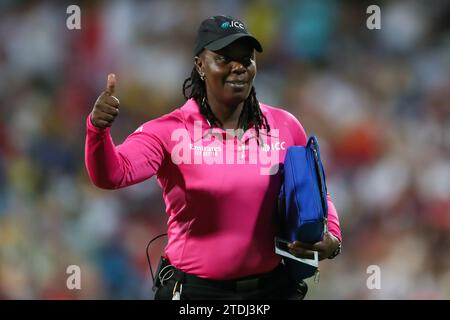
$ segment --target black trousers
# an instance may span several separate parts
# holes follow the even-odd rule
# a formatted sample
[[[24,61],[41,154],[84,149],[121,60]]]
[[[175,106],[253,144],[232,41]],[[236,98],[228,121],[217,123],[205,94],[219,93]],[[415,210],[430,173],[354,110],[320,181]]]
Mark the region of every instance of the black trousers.
[[[174,295],[174,290],[180,292],[180,299],[183,300],[299,300],[303,299],[307,291],[306,283],[297,283],[290,279],[282,264],[273,271],[266,274],[247,277],[236,280],[219,281],[205,279],[190,275],[173,268],[173,275],[159,285],[155,294],[155,300],[171,300]]]

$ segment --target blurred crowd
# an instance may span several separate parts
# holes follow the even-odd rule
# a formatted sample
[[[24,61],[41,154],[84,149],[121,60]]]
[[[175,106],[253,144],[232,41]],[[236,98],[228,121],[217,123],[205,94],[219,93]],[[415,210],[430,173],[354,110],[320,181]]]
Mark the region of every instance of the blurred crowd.
[[[117,95],[121,101],[121,112],[112,129],[114,141],[119,143],[144,122],[173,110],[183,104],[182,85],[192,70],[194,37],[200,21],[211,15],[226,14],[241,18],[265,48],[257,57],[258,72],[254,86],[259,100],[288,110],[300,120],[309,135],[316,134],[321,144],[329,191],[339,212],[344,240],[342,254],[335,259],[321,262],[321,275],[319,284],[310,281],[309,299],[450,299],[450,27],[450,2],[444,0],[420,1],[376,1],[381,9],[381,30],[369,30],[366,25],[368,1],[298,0],[266,1],[185,1],[165,0],[143,1],[77,1],[81,11],[81,30],[69,30],[66,25],[68,1],[0,1],[0,299],[151,299],[153,295],[146,250],[148,240],[165,231],[167,219],[161,191],[154,178],[132,187],[114,191],[100,190],[90,183],[84,164],[85,122],[95,100],[105,87],[107,73],[114,72],[117,77]],[[70,264],[81,268],[81,290],[69,290],[66,284]],[[381,289],[368,289],[368,266],[379,266]],[[164,238],[151,243],[149,253],[154,269],[165,245]]]

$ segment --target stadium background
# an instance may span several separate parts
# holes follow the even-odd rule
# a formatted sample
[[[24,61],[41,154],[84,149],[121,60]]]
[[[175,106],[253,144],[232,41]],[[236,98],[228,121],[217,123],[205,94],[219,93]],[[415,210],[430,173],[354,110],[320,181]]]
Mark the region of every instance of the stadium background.
[[[450,6],[448,1],[334,1],[330,0],[278,1],[88,1],[82,2],[0,1],[0,299],[149,299],[153,296],[145,252],[149,239],[165,230],[166,217],[161,192],[154,178],[139,185],[117,191],[103,191],[93,186],[88,179],[84,165],[85,120],[96,98],[105,87],[107,73],[116,72],[122,111],[111,132],[117,144],[143,122],[168,112],[183,103],[181,87],[192,66],[191,54],[194,35],[200,21],[210,15],[226,13],[246,21],[252,33],[262,42],[265,52],[257,57],[258,69],[256,89],[260,101],[283,107],[298,117],[308,133],[319,135],[330,190],[340,215],[344,239],[343,254],[333,261],[322,261],[320,284],[310,286],[309,299],[450,299],[450,117]],[[81,6],[82,30],[68,30],[66,8],[70,3]],[[66,268],[72,264],[81,266],[82,290],[68,290]],[[381,6],[381,30],[368,30],[366,9],[371,3]],[[381,290],[369,290],[366,284],[370,264],[381,268]],[[152,246],[152,260],[155,265],[164,244],[162,240]]]

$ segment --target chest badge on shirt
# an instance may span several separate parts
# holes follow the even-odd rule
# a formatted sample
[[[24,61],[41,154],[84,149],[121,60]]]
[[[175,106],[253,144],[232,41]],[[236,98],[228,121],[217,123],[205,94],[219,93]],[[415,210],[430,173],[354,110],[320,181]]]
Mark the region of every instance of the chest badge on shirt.
[[[242,130],[224,130],[217,128],[210,128],[207,130],[203,131],[201,121],[196,121],[194,128],[194,137],[191,137],[190,132],[184,128],[179,128],[173,131],[171,136],[171,140],[176,142],[171,151],[171,158],[173,163],[177,165],[182,164],[191,164],[208,165],[221,164],[239,165],[246,164],[259,166],[261,175],[272,175],[277,173],[280,160],[280,153],[286,149],[286,141],[279,141],[279,129],[271,129],[270,135],[260,133],[260,142],[256,139],[249,139],[243,141],[239,138],[243,136]]]

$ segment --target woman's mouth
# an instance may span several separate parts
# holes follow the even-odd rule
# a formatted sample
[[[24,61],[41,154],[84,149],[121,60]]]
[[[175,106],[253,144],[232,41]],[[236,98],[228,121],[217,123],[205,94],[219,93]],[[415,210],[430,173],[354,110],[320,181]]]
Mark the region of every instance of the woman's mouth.
[[[248,83],[249,82],[243,81],[227,81],[226,83],[232,87],[235,88],[244,88]]]

